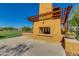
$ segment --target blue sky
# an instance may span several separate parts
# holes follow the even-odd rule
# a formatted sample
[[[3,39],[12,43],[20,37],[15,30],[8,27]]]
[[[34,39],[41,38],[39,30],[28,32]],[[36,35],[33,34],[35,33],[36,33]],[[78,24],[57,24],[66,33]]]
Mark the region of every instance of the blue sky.
[[[31,22],[26,19],[27,17],[37,15],[39,10],[39,4],[37,3],[0,3],[0,27],[18,27],[16,28],[27,26],[32,27],[32,22]],[[53,6],[53,7],[58,6],[62,8],[66,7],[70,5],[76,5],[74,4],[69,3],[67,4],[60,3],[58,4],[54,3]]]

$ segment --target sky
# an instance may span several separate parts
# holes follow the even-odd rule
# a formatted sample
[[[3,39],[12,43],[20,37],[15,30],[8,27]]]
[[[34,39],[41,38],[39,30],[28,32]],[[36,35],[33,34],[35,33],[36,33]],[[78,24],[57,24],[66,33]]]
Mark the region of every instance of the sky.
[[[32,25],[33,23],[26,19],[30,16],[38,15],[39,7],[39,3],[0,3],[0,27],[13,27],[20,28],[25,26],[32,27]],[[72,4],[70,3],[67,4],[65,3],[66,4],[62,3],[57,4],[59,3],[55,3],[51,5],[53,5],[53,7],[59,6],[61,8],[65,8],[69,6],[69,5],[73,5],[73,6],[77,4]]]

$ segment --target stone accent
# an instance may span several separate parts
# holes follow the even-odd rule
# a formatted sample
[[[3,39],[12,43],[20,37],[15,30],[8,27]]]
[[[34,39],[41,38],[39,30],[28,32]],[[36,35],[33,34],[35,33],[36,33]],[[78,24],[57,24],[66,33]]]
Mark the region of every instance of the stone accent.
[[[75,39],[71,40],[73,39],[65,39],[65,51],[67,55],[79,55],[79,41],[78,41]]]

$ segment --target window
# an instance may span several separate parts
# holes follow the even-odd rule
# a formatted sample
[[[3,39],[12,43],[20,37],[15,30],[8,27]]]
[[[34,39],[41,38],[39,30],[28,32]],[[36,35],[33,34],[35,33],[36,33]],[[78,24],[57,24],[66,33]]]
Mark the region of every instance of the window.
[[[50,27],[40,27],[40,33],[43,34],[50,34]]]

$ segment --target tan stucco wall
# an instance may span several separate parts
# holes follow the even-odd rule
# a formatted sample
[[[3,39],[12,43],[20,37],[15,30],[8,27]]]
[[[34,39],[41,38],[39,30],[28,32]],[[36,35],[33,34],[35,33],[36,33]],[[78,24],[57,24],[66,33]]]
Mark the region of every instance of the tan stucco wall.
[[[39,14],[47,13],[49,11],[53,11],[53,7],[52,3],[40,3],[39,6]]]
[[[34,22],[33,27],[33,35],[40,35],[39,30],[40,32],[39,28],[42,27],[50,27],[50,39],[49,40],[60,42],[62,39],[61,30],[60,19],[54,19],[56,20],[53,19],[49,19],[51,20],[47,20]]]
[[[54,42],[60,42],[62,40],[61,29],[61,22],[60,24],[61,20],[60,18],[58,19],[56,19],[51,18],[52,17],[52,14],[49,15],[40,17],[39,18],[40,21],[34,22],[33,27],[33,35],[36,36],[40,35],[39,31],[40,33],[40,27],[50,27],[50,35],[48,40],[52,40]],[[53,7],[51,3],[40,3],[39,6],[39,14],[48,13],[46,12],[53,11]],[[50,19],[44,20],[44,18],[50,18],[52,19]],[[42,36],[44,36],[43,34]]]
[[[73,55],[79,55],[79,41],[70,39],[65,39],[65,51],[70,54]]]

